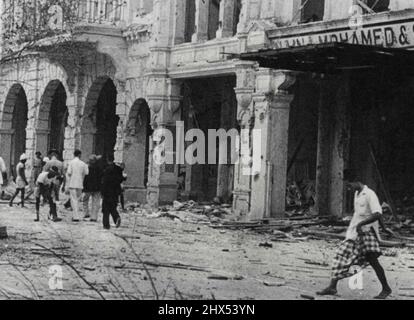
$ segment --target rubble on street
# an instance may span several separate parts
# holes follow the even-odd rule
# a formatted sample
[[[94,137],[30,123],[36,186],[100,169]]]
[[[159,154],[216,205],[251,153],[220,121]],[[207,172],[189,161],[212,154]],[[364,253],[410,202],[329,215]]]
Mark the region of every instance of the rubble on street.
[[[340,236],[345,227],[345,222],[330,223],[329,219],[313,217],[296,217],[288,219],[243,222],[227,205],[205,204],[190,202],[177,202],[172,205],[153,210],[138,203],[127,205],[127,211],[122,214],[123,224],[120,229],[102,230],[101,224],[87,221],[75,224],[70,221],[70,212],[60,208],[63,221],[57,224],[46,220],[46,207],[42,208],[41,223],[31,224],[33,213],[30,209],[14,207],[7,211],[2,204],[2,220],[8,227],[9,238],[0,240],[0,275],[3,279],[0,289],[0,298],[41,299],[246,299],[326,299],[315,295],[315,291],[328,281],[330,272],[330,262],[337,244],[341,241],[339,237],[326,237],[327,233]],[[413,248],[396,246],[392,248],[384,248],[383,260],[394,289],[393,299],[411,299],[414,295],[414,283],[410,272],[414,267]],[[378,289],[373,272],[367,268],[364,290],[358,292],[357,299],[371,299]],[[62,267],[62,289],[49,288],[51,267]],[[340,295],[328,299],[355,299],[355,293],[343,282]],[[321,234],[309,234],[318,230]]]
[[[200,203],[191,200],[186,202],[175,201],[171,206],[165,206],[155,209],[135,203],[128,206],[128,210],[133,211],[150,219],[165,218],[181,223],[204,224],[209,226],[214,229],[223,230],[245,230],[254,232],[260,234],[271,235],[271,241],[285,241],[289,242],[302,241],[313,239],[333,239],[344,240],[347,227],[349,224],[349,217],[345,217],[341,219],[337,219],[330,217],[318,216],[312,215],[307,212],[302,214],[288,214],[286,218],[274,219],[265,219],[258,221],[250,221],[246,222],[244,218],[235,214],[229,204]],[[395,222],[392,217],[388,217],[390,227],[397,232],[398,238],[391,239],[387,239],[386,235],[382,235],[381,247],[405,247],[414,248],[414,221],[406,216],[400,216],[400,222]]]

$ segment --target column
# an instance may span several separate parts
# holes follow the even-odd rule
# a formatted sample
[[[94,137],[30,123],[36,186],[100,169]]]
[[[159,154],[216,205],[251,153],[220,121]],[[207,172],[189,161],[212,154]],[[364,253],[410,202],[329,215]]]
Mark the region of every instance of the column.
[[[175,0],[175,8],[174,6],[175,11],[174,32],[174,43],[175,45],[180,44],[185,42],[186,16],[186,1],[184,0]]]
[[[255,84],[255,63],[244,61],[239,61],[235,63],[237,80],[235,91],[237,100],[237,119],[239,123],[241,131],[239,149],[242,144],[246,146],[250,144],[250,137],[253,120],[254,111],[253,106],[253,96]],[[250,210],[251,194],[251,174],[245,174],[251,172],[241,157],[241,149],[239,152],[239,158],[234,168],[234,179],[233,202],[233,210],[241,215],[247,215]],[[251,155],[249,147],[249,155]]]
[[[46,129],[41,129],[39,128],[35,130],[36,141],[35,146],[35,151],[40,151],[43,155],[47,155],[49,144],[48,145],[49,141],[50,130]]]
[[[233,28],[234,24],[235,14],[235,0],[221,0],[220,3],[219,24],[219,28],[216,33],[216,38],[221,38],[232,37],[234,32]]]
[[[242,4],[240,18],[239,22],[237,26],[237,32],[239,33],[244,32],[248,24],[251,20],[255,20],[260,18],[260,4],[261,0],[242,0]]]
[[[8,176],[10,172],[11,149],[12,143],[12,139],[14,132],[14,130],[10,128],[11,129],[0,129],[0,144],[1,156],[5,162],[7,168]]]
[[[255,161],[260,161],[260,166],[253,172],[252,185],[251,219],[261,219],[265,217],[275,218],[284,216],[285,210],[286,183],[287,165],[288,135],[290,106],[294,96],[287,91],[295,83],[295,76],[292,72],[265,69],[261,69],[257,72],[256,79],[256,92],[253,98],[254,102],[255,116],[254,129],[260,131],[261,149],[258,155],[254,149]],[[253,144],[253,148],[259,144],[256,140]]]
[[[347,165],[349,151],[350,137],[350,123],[348,115],[348,107],[350,104],[350,94],[349,79],[348,74],[341,78],[338,90],[336,93],[336,98],[334,112],[334,129],[332,137],[330,176],[330,196],[329,200],[330,206],[330,214],[337,217],[341,217],[344,211],[345,203],[343,172]]]
[[[288,156],[288,140],[289,120],[290,106],[294,96],[283,92],[278,92],[274,97],[270,107],[271,128],[270,147],[270,160],[272,164],[272,172],[271,176],[272,182],[271,206],[270,217],[283,217],[285,213],[286,195],[287,164]]]
[[[126,91],[125,86],[126,88],[126,81],[116,79],[115,82],[117,90],[116,105],[116,115],[120,118],[117,127],[117,132],[116,143],[114,149],[114,156],[115,162],[119,163],[123,162],[124,154],[123,150],[124,148],[124,125],[127,121],[127,116]]]
[[[64,149],[62,155],[64,161],[69,160],[73,158],[73,154],[76,147],[76,132],[78,125],[78,98],[77,94],[71,92],[68,95],[66,103],[68,110],[68,118],[67,125],[65,129]],[[81,100],[84,101],[84,99]]]
[[[227,144],[227,148],[219,148],[218,153],[219,162],[217,169],[217,197],[221,198],[224,202],[228,202],[229,198],[229,189],[230,179],[232,175],[233,165],[228,161],[229,156],[233,150],[231,150],[231,146]],[[222,102],[221,107],[221,112],[220,127],[227,131],[234,128],[234,117],[233,108],[235,107],[232,103],[232,97],[229,86],[224,86],[221,99]]]
[[[346,76],[341,78],[336,78],[330,77],[320,81],[320,98],[319,105],[317,165],[316,172],[316,209],[319,215],[328,215],[341,216],[343,212],[345,203],[344,192],[343,172],[347,165],[349,152],[350,130],[350,125],[348,115],[348,106],[350,102],[349,83],[349,78]]]
[[[151,110],[152,120],[152,127],[156,130],[165,130],[172,133],[172,141],[174,143],[176,127],[176,122],[181,120],[180,104],[182,98],[180,94],[181,83],[165,77],[154,76],[150,77],[148,90],[150,93],[147,97],[148,104]],[[160,142],[154,141],[154,134],[150,144],[149,161],[149,169],[147,191],[147,201],[150,206],[155,207],[161,204],[172,203],[177,197],[177,189],[178,167],[176,163],[176,155],[174,152],[174,145],[166,144],[163,150],[166,156],[172,156],[173,163],[168,162],[161,164],[157,163],[154,159],[155,148],[160,147]]]
[[[320,215],[329,215],[329,173],[328,169],[330,164],[330,157],[332,122],[332,86],[332,79],[330,79],[319,80],[320,92],[320,98],[318,106],[318,134],[316,178],[316,184],[315,188],[316,198],[315,210]]]
[[[209,1],[211,0],[196,0],[195,32],[192,37],[192,42],[199,42],[208,40],[208,32],[209,10]]]

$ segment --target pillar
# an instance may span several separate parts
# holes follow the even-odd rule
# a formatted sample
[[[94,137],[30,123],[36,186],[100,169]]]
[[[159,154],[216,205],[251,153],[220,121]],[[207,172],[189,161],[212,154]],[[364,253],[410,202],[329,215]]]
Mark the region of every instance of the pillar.
[[[224,202],[228,202],[230,195],[231,186],[230,185],[233,173],[233,164],[229,162],[228,156],[230,155],[233,150],[231,150],[231,146],[227,144],[227,148],[219,148],[218,155],[219,159],[217,177],[217,197],[221,198]],[[221,100],[222,100],[221,111],[220,127],[227,131],[233,129],[234,129],[234,105],[232,104],[233,100],[232,101],[233,96],[229,90],[228,86],[224,86],[223,88]]]
[[[316,172],[316,209],[319,215],[326,215],[341,216],[343,212],[345,203],[343,175],[343,171],[347,166],[349,150],[350,132],[350,127],[348,115],[348,106],[350,102],[349,81],[348,76],[341,78],[328,78],[321,81],[320,89],[321,88],[319,105],[317,165]]]
[[[62,156],[64,160],[69,160],[73,158],[73,154],[76,147],[76,132],[78,125],[78,95],[72,92],[68,94],[66,103],[68,110],[68,120],[67,125],[65,129],[64,148]],[[80,102],[84,102],[83,98]]]
[[[339,87],[336,93],[336,98],[334,112],[334,129],[332,137],[333,141],[331,151],[330,182],[330,196],[329,200],[330,206],[330,211],[333,216],[338,217],[342,216],[345,206],[345,196],[344,189],[343,172],[347,165],[349,152],[350,132],[350,123],[348,115],[348,107],[350,103],[350,97],[349,76],[347,74],[341,79]]]
[[[10,129],[0,129],[0,144],[1,156],[3,159],[6,165],[8,174],[9,175],[11,171],[10,164],[11,154],[12,138],[14,133],[14,129],[8,128]]]
[[[152,125],[153,129],[162,129],[169,130],[172,134],[172,138],[175,140],[176,122],[181,120],[180,104],[182,98],[180,94],[181,83],[165,77],[154,76],[150,76],[149,83],[147,100],[151,111]],[[147,188],[147,203],[153,207],[157,207],[160,204],[170,203],[177,198],[177,190],[178,168],[176,161],[176,155],[174,152],[174,146],[168,146],[164,150],[166,153],[173,152],[172,156],[175,162],[171,163],[167,163],[159,164],[154,161],[154,154],[155,148],[161,144],[155,141],[153,136],[150,143],[148,183]]]
[[[219,28],[216,33],[216,38],[221,38],[232,37],[234,32],[233,28],[234,24],[235,14],[235,0],[222,0],[220,1],[219,24]]]
[[[180,44],[185,42],[186,20],[186,1],[184,0],[175,0],[175,4],[174,8],[175,12],[174,35],[174,43],[175,45]]]
[[[253,148],[260,144],[259,154],[253,149],[253,153],[256,158],[252,160],[260,161],[260,165],[252,174],[252,189],[251,212],[251,219],[261,219],[265,217],[275,218],[281,217],[285,214],[287,162],[289,117],[290,107],[293,97],[288,91],[295,81],[295,76],[292,72],[264,69],[260,69],[256,75],[256,91],[253,97],[255,114],[255,118],[254,129],[260,133],[260,142],[254,141]]]
[[[195,0],[196,1],[196,5],[195,28],[195,32],[192,37],[192,42],[200,42],[208,40],[208,32],[209,10],[209,0]]]
[[[119,80],[115,80],[117,90],[116,105],[116,114],[119,118],[117,128],[117,132],[116,141],[114,149],[114,156],[115,162],[119,163],[123,163],[123,159],[124,151],[123,153],[124,145],[124,125],[127,121],[127,114],[126,91],[126,81]]]
[[[332,85],[331,79],[326,79],[324,80],[320,80],[320,99],[318,105],[318,125],[317,156],[316,179],[315,191],[316,195],[316,201],[315,208],[319,215],[329,215],[329,172],[328,170],[330,163],[331,134],[332,118]]]
[[[49,139],[50,131],[51,130],[38,128],[38,129],[35,130],[36,140],[35,147],[35,151],[39,151],[43,154],[41,155],[47,155],[48,149],[49,143],[48,145]]]
[[[253,95],[255,88],[255,63],[244,61],[239,61],[235,63],[237,80],[235,91],[237,102],[237,119],[239,123],[241,131],[239,146],[239,150],[242,144],[246,146],[250,144],[250,135],[254,117],[253,104]],[[251,177],[249,168],[242,158],[242,149],[239,152],[239,159],[235,165],[234,172],[233,208],[235,212],[241,215],[247,215],[250,210],[251,194]],[[251,151],[249,147],[249,156],[251,155]]]

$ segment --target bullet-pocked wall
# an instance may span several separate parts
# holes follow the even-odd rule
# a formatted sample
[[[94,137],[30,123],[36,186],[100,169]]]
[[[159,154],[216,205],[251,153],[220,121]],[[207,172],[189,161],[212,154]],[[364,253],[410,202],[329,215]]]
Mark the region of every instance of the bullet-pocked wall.
[[[133,104],[129,112],[125,132],[123,152],[123,162],[125,166],[125,172],[127,175],[127,179],[124,184],[125,186],[125,196],[128,200],[143,203],[146,201],[146,197],[149,169],[150,145],[150,141],[153,130],[151,126],[151,112],[145,99],[139,97]]]

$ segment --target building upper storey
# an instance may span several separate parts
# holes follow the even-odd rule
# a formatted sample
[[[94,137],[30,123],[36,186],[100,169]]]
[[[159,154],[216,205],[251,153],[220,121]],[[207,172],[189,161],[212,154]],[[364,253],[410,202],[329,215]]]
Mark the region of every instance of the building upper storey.
[[[25,43],[62,34],[77,32],[87,32],[99,30],[100,34],[110,34],[123,38],[128,42],[145,42],[150,43],[147,48],[155,46],[166,47],[197,45],[210,42],[214,43],[221,39],[232,39],[236,41],[238,36],[249,31],[249,26],[254,22],[262,23],[266,28],[282,32],[289,27],[302,28],[308,25],[354,18],[360,16],[374,16],[414,8],[414,0],[1,0],[1,33],[4,47]]]

